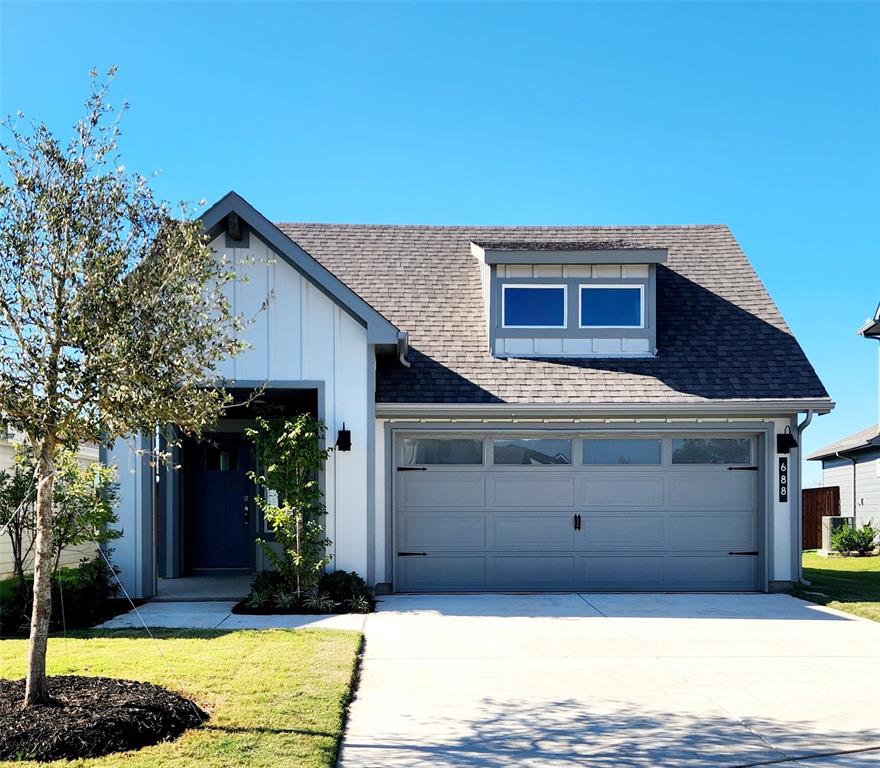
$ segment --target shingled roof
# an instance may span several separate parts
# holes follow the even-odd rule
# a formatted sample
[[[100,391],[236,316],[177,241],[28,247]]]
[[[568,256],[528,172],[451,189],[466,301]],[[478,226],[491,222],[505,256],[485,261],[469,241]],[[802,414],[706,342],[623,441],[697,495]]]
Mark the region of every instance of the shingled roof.
[[[535,403],[539,404],[610,403],[701,403],[719,400],[804,399],[827,398],[826,390],[727,226],[601,227],[472,227],[352,225],[281,223],[278,228],[410,337],[409,368],[393,363],[382,364],[377,373],[377,401],[381,403]],[[657,267],[657,357],[653,359],[498,359],[489,353],[478,262],[471,252],[471,242],[513,245],[543,243],[547,250],[577,242],[579,247],[606,247],[610,243],[625,243],[630,247],[668,249],[668,263]]]
[[[817,460],[834,456],[838,453],[847,454],[854,454],[864,450],[874,450],[880,447],[880,425],[875,424],[854,434],[847,436],[816,451],[807,456],[807,460]]]

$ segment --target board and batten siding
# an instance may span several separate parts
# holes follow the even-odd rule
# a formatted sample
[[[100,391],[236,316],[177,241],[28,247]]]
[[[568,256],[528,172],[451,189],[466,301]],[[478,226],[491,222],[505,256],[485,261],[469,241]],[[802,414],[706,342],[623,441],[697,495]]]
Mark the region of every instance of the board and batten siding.
[[[375,393],[367,390],[374,377],[368,375],[368,365],[375,365],[365,327],[252,233],[247,248],[227,248],[223,234],[210,245],[215,252],[225,257],[238,276],[225,287],[234,312],[248,321],[242,336],[251,348],[220,365],[220,375],[231,381],[263,384],[268,387],[313,386],[319,389],[319,412],[327,426],[327,444],[333,444],[343,421],[352,434],[352,451],[331,453],[324,473],[327,535],[330,539],[331,569],[352,570],[367,576],[367,488],[369,403]],[[150,596],[156,577],[147,572],[148,549],[135,544],[116,554],[126,585],[132,581],[139,596]],[[123,515],[130,528],[146,539],[151,535],[141,516],[150,514],[148,498],[139,497],[137,481],[124,489]],[[120,457],[133,479],[143,472],[134,456]]]
[[[857,457],[856,470],[856,517],[859,525],[871,520],[880,524],[880,449],[873,452],[867,452]],[[840,515],[845,516],[853,516],[853,464],[847,459],[834,459],[823,460],[822,487],[838,486],[840,490]]]
[[[60,564],[64,566],[70,566],[78,564],[82,558],[95,556],[96,550],[96,545],[90,542],[66,549],[61,553]],[[0,538],[0,580],[13,576],[13,564],[12,551],[8,536],[4,533]],[[13,465],[16,444],[14,440],[3,438],[0,442],[0,470],[6,470]],[[77,456],[84,465],[98,460],[98,449],[90,446],[83,446]]]

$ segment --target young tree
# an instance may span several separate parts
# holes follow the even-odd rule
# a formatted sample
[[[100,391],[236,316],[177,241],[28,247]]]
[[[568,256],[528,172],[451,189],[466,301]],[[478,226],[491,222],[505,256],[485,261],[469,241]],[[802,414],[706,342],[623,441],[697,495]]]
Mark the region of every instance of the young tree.
[[[266,498],[258,497],[257,502],[281,549],[280,554],[267,542],[258,540],[268,558],[282,575],[290,592],[299,597],[303,591],[316,586],[322,569],[330,562],[325,550],[331,542],[326,538],[323,519],[326,511],[318,478],[333,447],[320,446],[327,427],[323,422],[308,414],[302,414],[291,420],[256,418],[256,426],[245,431],[256,447],[258,472],[248,472],[255,484],[266,492]]]
[[[222,388],[205,385],[219,382],[218,362],[241,351],[241,323],[222,292],[234,273],[208,249],[202,227],[183,204],[179,213],[156,199],[145,177],[127,172],[118,157],[119,119],[127,105],[116,110],[107,103],[107,87],[114,70],[101,82],[93,71],[85,112],[70,143],[62,144],[42,122],[23,130],[12,118],[3,122],[8,138],[0,145],[8,167],[0,175],[0,417],[26,435],[36,462],[35,582],[26,682],[25,706],[49,702],[45,668],[51,597],[50,582],[55,552],[53,501],[57,456],[62,447],[73,451],[82,442],[108,443],[142,432],[152,433],[157,425],[174,424],[184,434],[198,434],[218,417],[229,399]]]

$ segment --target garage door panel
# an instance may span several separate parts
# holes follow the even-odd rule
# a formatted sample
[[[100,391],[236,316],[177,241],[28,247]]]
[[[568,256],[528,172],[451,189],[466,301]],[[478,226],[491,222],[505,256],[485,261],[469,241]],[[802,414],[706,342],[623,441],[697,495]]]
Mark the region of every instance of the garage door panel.
[[[513,515],[490,518],[488,522],[490,548],[521,548],[531,549],[553,547],[563,547],[571,549],[574,543],[574,529],[571,515],[567,514],[563,516],[546,514],[542,515]]]
[[[594,555],[584,556],[580,558],[581,579],[584,589],[644,589],[649,590],[662,588],[664,581],[664,557],[660,555],[631,555],[623,556],[616,554],[612,556],[604,555]]]
[[[669,547],[688,548],[711,548],[718,547],[730,549],[752,549],[756,546],[754,518],[751,513],[732,513],[719,512],[711,514],[671,515],[668,520],[669,530]]]
[[[484,508],[486,504],[486,477],[480,474],[439,472],[426,472],[422,473],[404,473],[401,482],[401,509],[412,509],[435,508],[442,509]]]
[[[761,548],[759,505],[760,472],[750,470],[732,471],[720,464],[669,464],[672,456],[668,443],[664,444],[662,465],[584,465],[577,435],[554,432],[574,441],[570,466],[502,465],[485,464],[429,466],[423,471],[401,472],[395,475],[395,546],[404,556],[396,557],[395,589],[414,592],[583,590],[626,591],[748,591],[761,587],[761,558],[749,554]],[[492,440],[498,433],[486,430],[484,439]]]
[[[667,576],[671,587],[681,589],[710,591],[735,589],[746,590],[754,589],[756,578],[757,558],[749,556],[732,556],[712,553],[706,554],[670,555],[667,567],[668,571]]]
[[[526,470],[519,474],[500,472],[492,476],[493,502],[496,507],[528,507],[536,509],[566,507],[570,508],[574,506],[574,485],[575,479],[572,474],[561,475]]]
[[[651,475],[629,475],[624,472],[609,472],[604,477],[590,473],[585,476],[581,495],[582,503],[585,508],[626,508],[633,509],[647,507],[662,507],[664,499],[664,477],[658,473]]]
[[[665,543],[665,527],[663,518],[656,515],[624,515],[619,514],[606,516],[584,515],[582,519],[582,534],[577,541],[580,549],[600,550],[609,547],[620,548],[662,548]]]
[[[481,554],[474,555],[438,555],[430,557],[399,557],[398,576],[404,589],[410,591],[470,591],[488,589],[486,574],[486,556]]]
[[[575,556],[531,556],[519,555],[517,556],[495,556],[491,558],[488,567],[488,579],[493,588],[505,590],[528,589],[570,589],[575,587]]]
[[[754,509],[756,502],[756,473],[749,471],[721,471],[714,469],[697,472],[693,470],[672,473],[669,479],[669,505],[673,507],[690,507],[738,509]]]
[[[468,547],[483,548],[487,545],[486,532],[486,518],[482,515],[473,515],[459,516],[436,514],[409,514],[401,517],[399,528],[399,543],[402,548],[407,549],[418,547],[434,548],[439,547]]]

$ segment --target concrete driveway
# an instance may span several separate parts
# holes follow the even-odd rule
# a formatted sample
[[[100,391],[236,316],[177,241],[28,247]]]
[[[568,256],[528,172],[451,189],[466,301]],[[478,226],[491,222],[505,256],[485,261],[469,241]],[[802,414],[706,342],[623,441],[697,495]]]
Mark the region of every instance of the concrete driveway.
[[[601,768],[628,766],[880,766],[880,625],[780,595],[583,595],[394,596],[383,599],[379,612],[367,619],[365,656],[358,694],[352,705],[340,763],[345,768],[415,766],[585,766]]]

